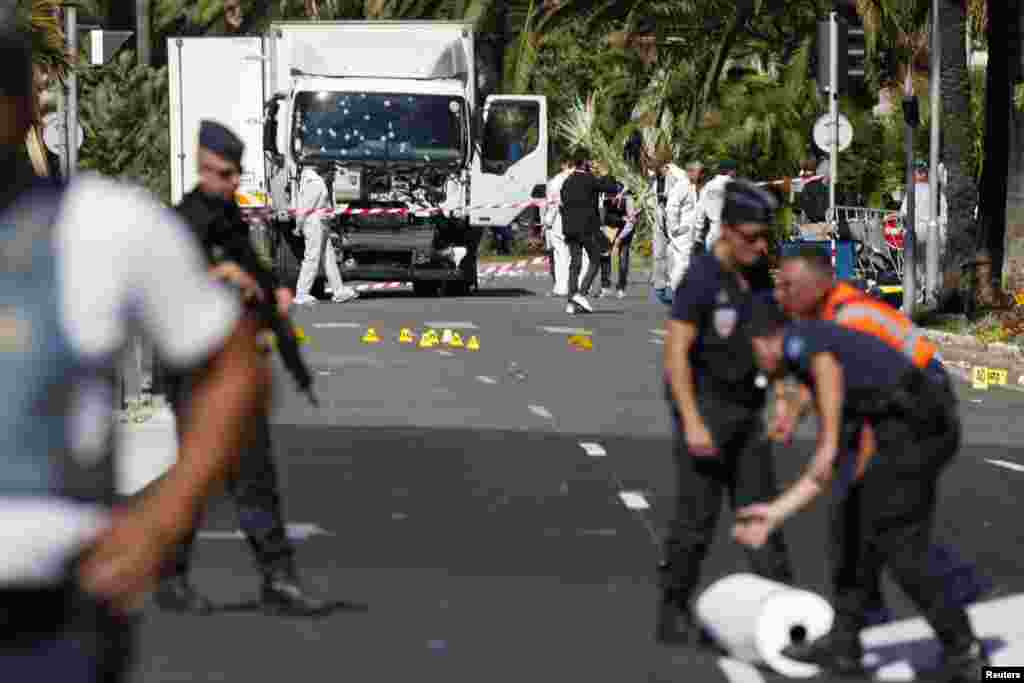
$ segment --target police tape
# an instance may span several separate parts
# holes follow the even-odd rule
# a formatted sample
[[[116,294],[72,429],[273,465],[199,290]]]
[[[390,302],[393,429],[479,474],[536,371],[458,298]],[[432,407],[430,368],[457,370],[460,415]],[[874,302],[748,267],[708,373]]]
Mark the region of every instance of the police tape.
[[[291,209],[278,211],[270,207],[240,207],[242,212],[249,215],[257,214],[272,215],[306,216],[313,215],[329,216],[352,215],[408,215],[427,216],[445,212],[446,208],[438,207],[415,208],[405,207],[379,208],[355,208],[347,207],[335,209],[330,208],[310,209]],[[464,211],[510,209],[522,209],[535,206],[539,208],[551,205],[560,205],[557,201],[549,202],[545,200],[532,200],[527,202],[515,203],[471,206],[463,209],[446,209],[451,212],[459,210]]]

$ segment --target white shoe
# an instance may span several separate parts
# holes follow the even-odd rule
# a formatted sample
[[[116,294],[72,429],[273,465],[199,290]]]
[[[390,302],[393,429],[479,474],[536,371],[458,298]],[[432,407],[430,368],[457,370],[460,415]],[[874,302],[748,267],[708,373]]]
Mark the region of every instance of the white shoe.
[[[602,288],[599,293],[597,298],[605,298],[611,295],[611,290],[607,288]]]
[[[586,298],[579,294],[575,294],[570,300],[570,301],[578,306],[584,311],[591,313],[593,312],[593,308]]]
[[[309,295],[303,295],[295,298],[292,303],[295,305],[312,305],[318,303],[318,301],[316,298]]]
[[[574,315],[576,312],[576,308],[574,304],[570,303],[566,306],[565,312],[570,315]]]
[[[359,291],[352,289],[346,289],[332,297],[332,302],[337,303],[344,303],[359,298]]]
[[[621,289],[617,291],[617,297],[620,299],[624,299],[626,295],[626,291]]]

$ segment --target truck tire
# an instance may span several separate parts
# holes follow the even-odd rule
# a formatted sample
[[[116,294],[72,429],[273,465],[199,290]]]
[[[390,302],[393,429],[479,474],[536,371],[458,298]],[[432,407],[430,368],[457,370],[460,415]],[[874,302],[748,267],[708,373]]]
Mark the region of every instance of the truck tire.
[[[424,281],[415,281],[412,283],[414,295],[418,297],[436,297],[440,295],[442,291],[442,281],[426,280]]]

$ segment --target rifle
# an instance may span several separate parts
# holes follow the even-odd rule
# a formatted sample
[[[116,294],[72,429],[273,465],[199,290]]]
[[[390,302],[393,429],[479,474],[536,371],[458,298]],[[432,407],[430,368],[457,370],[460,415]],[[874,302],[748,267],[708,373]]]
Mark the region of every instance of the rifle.
[[[313,378],[301,354],[294,330],[288,318],[279,314],[273,296],[273,291],[278,286],[272,275],[259,260],[247,237],[236,234],[230,237],[226,244],[222,243],[225,260],[235,261],[243,270],[252,275],[264,293],[264,299],[254,302],[254,306],[261,319],[274,334],[280,356],[285,366],[296,382],[300,392],[305,394],[313,406],[320,406],[313,388]]]

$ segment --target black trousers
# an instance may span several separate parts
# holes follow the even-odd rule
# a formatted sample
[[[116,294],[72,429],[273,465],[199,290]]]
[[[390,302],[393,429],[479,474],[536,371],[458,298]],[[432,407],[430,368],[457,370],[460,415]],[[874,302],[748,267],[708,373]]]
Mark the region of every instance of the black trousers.
[[[268,416],[262,415],[252,422],[248,443],[241,455],[236,469],[227,480],[227,491],[234,501],[238,513],[240,526],[247,540],[259,568],[263,571],[290,571],[293,567],[294,547],[288,538],[282,511],[276,467],[273,460]],[[202,520],[198,520],[193,530],[177,549],[168,572],[182,577],[189,572],[194,543]],[[182,429],[181,408],[186,405],[191,387],[186,380],[176,386],[171,402],[178,417],[179,439]]]
[[[601,285],[603,289],[611,289],[612,257],[612,245],[603,231],[597,236],[601,256],[600,261],[600,271]]]
[[[681,419],[670,393],[666,387],[676,426],[673,453],[677,469],[677,488],[675,516],[665,542],[665,555],[660,576],[664,599],[683,607],[687,605],[700,580],[701,567],[714,537],[725,495],[733,509],[757,502],[768,502],[776,496],[777,486],[770,442],[765,434],[760,409],[741,405],[698,391],[699,408],[720,453],[714,458],[692,456],[688,451]],[[766,578],[783,583],[793,583],[793,574],[783,533],[776,531],[762,548],[746,550],[753,571]]]
[[[618,278],[617,289],[623,291],[627,289],[630,264],[631,258],[632,234],[620,242],[618,256]]]
[[[932,560],[932,534],[939,477],[952,458],[950,429],[923,436],[904,417],[890,416],[873,423],[879,451],[867,468],[862,479],[849,488],[833,521],[833,556],[837,559],[833,575],[836,598],[836,620],[834,630],[839,638],[855,638],[864,625],[864,610],[883,567],[888,568],[897,584],[916,605],[947,651],[958,653],[966,651],[975,639],[965,608],[948,587],[943,567]]]
[[[597,274],[601,256],[597,236],[591,232],[581,234],[575,233],[566,234],[565,238],[570,254],[568,293],[570,298],[581,291],[584,293],[588,292]],[[587,271],[581,283],[579,278],[582,267],[582,255],[584,248],[587,253],[589,262]]]

